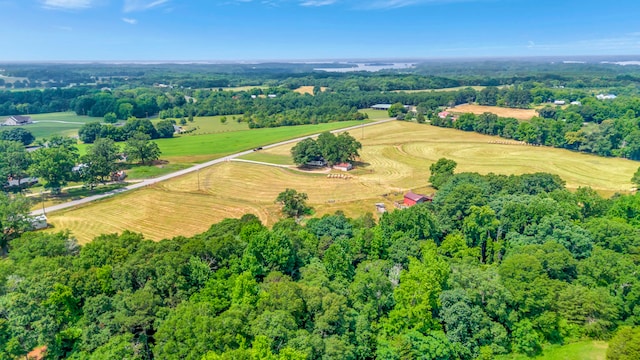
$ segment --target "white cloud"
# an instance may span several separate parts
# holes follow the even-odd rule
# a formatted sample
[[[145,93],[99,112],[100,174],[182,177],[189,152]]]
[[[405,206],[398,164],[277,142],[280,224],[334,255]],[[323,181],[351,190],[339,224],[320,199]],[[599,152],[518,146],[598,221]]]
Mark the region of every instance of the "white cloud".
[[[301,6],[306,6],[315,7],[331,5],[337,2],[337,0],[307,0],[300,3]]]
[[[123,17],[122,20],[123,21],[126,23],[133,25],[137,24],[139,22],[136,19]]]
[[[124,0],[124,6],[123,11],[127,13],[129,12],[142,11],[148,10],[154,8],[161,6],[169,2],[169,0]]]
[[[41,0],[43,7],[51,9],[84,9],[92,7],[96,2],[95,0]]]

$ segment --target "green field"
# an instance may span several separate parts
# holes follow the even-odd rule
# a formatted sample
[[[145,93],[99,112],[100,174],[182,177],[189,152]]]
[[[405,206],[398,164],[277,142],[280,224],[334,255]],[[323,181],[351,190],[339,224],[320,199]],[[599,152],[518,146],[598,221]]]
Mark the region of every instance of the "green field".
[[[22,127],[28,130],[38,139],[47,138],[53,135],[76,136],[79,129],[85,124],[89,122],[102,121],[102,118],[83,116],[79,116],[72,112],[62,112],[58,113],[51,113],[30,115],[34,122],[37,123],[24,126]],[[0,127],[0,131],[6,131],[15,127]],[[0,117],[0,119],[4,119],[6,117]]]
[[[184,136],[191,136],[215,133],[239,131],[240,130],[248,130],[249,128],[246,122],[238,122],[232,118],[242,118],[242,115],[228,115],[226,124],[221,124],[220,119],[224,116],[195,117],[193,122],[189,122],[185,125],[180,125],[186,130],[197,129],[194,131]]]
[[[181,162],[196,163],[228,155],[237,152],[293,138],[347,127],[365,123],[368,121],[345,121],[311,125],[287,126],[272,128],[255,129],[230,132],[222,132],[193,136],[189,134],[180,136],[170,139],[160,139],[156,140],[162,152],[161,158],[174,162]]]
[[[274,224],[280,216],[274,200],[280,192],[289,187],[308,194],[309,202],[319,216],[341,210],[348,216],[355,217],[367,212],[375,212],[374,203],[385,203],[388,209],[393,209],[393,202],[401,200],[403,192],[410,190],[431,195],[435,190],[428,187],[429,166],[443,156],[458,162],[457,172],[469,171],[482,173],[515,174],[542,172],[558,174],[567,182],[567,187],[572,190],[580,186],[590,186],[608,197],[616,192],[629,192],[632,186],[630,180],[640,163],[618,158],[606,158],[554,148],[496,144],[495,137],[401,121],[393,121],[351,132],[363,145],[360,165],[345,178],[331,178],[325,171],[305,172],[292,169],[231,161],[133,192],[79,208],[51,214],[49,218],[56,230],[69,229],[83,243],[100,234],[118,232],[127,229],[142,233],[155,240],[181,235],[190,236],[204,231],[212,224],[226,218],[240,216],[246,213],[256,214],[265,224]],[[300,136],[305,127],[290,127],[235,132],[240,138],[253,143],[229,142],[221,148],[214,147],[208,152],[232,152],[274,141],[276,136],[286,137],[281,132],[297,131]],[[244,158],[287,165],[292,143],[254,153]],[[178,148],[185,153],[198,151],[197,145]],[[190,137],[196,140],[226,133]],[[193,161],[197,157],[184,155],[184,161]],[[316,125],[309,127],[308,133],[319,131]],[[210,153],[201,157],[213,157]]]
[[[519,354],[500,356],[496,357],[495,360],[530,360],[534,359],[557,360],[605,360],[608,343],[601,341],[584,341],[561,346],[555,345],[544,348],[542,354],[534,357],[530,357]]]

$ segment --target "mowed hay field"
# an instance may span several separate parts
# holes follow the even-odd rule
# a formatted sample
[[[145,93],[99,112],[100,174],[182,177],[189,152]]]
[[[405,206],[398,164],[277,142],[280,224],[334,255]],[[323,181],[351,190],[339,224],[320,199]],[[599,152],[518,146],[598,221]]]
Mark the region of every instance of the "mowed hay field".
[[[228,217],[236,217],[248,212],[256,214],[266,224],[273,224],[279,217],[278,208],[274,201],[278,193],[290,187],[307,194],[317,216],[342,210],[349,216],[358,216],[366,212],[374,212],[375,202],[384,202],[390,210],[395,200],[400,201],[403,192],[410,189],[422,193],[432,193],[433,189],[428,188],[429,166],[443,156],[458,162],[457,172],[472,171],[481,173],[518,174],[544,171],[561,175],[571,190],[581,186],[590,186],[608,196],[616,192],[628,192],[632,186],[630,180],[639,163],[622,159],[604,158],[557,149],[519,145],[505,145],[492,143],[499,138],[426,125],[397,121],[356,130],[350,133],[364,144],[361,152],[363,164],[348,174],[351,179],[329,178],[326,173],[311,173],[285,168],[238,162],[228,162],[144,189],[69,211],[50,214],[49,219],[55,230],[70,229],[83,244],[101,233],[119,232],[128,229],[142,233],[155,240],[181,235],[189,236],[206,230],[211,224]],[[261,151],[264,161],[270,157],[281,159],[289,154],[291,145]]]
[[[299,93],[300,94],[308,94],[312,95],[314,94],[313,92],[314,86],[302,86],[292,91]],[[321,87],[320,89],[321,91],[325,91],[327,88],[325,87]]]
[[[481,114],[487,112],[495,114],[501,117],[512,117],[521,120],[529,120],[533,117],[538,115],[535,109],[519,109],[507,108],[495,106],[487,106],[471,104],[462,104],[446,110],[448,111],[458,113],[466,113]]]

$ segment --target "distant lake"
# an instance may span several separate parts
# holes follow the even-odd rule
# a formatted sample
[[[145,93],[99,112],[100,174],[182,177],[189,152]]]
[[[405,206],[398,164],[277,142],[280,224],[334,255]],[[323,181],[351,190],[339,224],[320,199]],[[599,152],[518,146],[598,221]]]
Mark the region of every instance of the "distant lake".
[[[413,68],[415,64],[413,63],[388,63],[383,64],[375,63],[346,63],[343,65],[347,66],[351,65],[351,67],[320,68],[313,68],[317,71],[336,72],[354,72],[359,71],[376,72],[381,70],[390,69],[406,69]]]

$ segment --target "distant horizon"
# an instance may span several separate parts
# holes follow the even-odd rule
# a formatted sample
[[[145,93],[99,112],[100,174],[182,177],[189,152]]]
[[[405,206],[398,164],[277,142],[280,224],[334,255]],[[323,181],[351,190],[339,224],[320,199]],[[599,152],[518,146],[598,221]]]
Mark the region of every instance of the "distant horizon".
[[[635,55],[628,54],[624,55],[554,55],[532,56],[474,56],[405,58],[385,58],[381,57],[361,58],[324,58],[320,59],[290,58],[237,59],[233,60],[215,59],[124,59],[103,60],[99,59],[39,60],[0,60],[0,64],[111,64],[116,65],[120,64],[155,65],[165,64],[186,65],[207,65],[242,64],[246,65],[275,63],[290,64],[352,64],[376,62],[383,62],[397,64],[415,64],[432,61],[501,61],[533,60],[544,61],[562,61],[579,63],[586,62],[609,63],[631,61],[640,61],[640,54]]]
[[[536,0],[224,0],[213,2],[206,0],[179,1],[175,0],[0,0],[0,12],[4,15],[0,35],[4,51],[0,55],[0,62],[216,62],[308,60],[323,59],[440,59],[560,56],[617,56],[621,54],[640,54],[640,28],[635,17],[640,11],[640,1],[609,4],[593,0]]]

